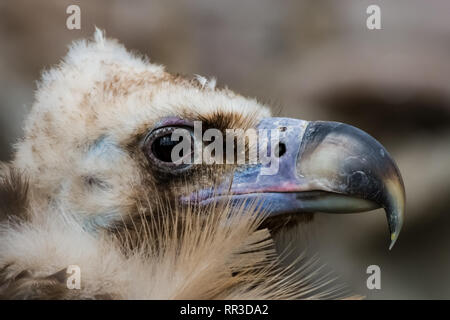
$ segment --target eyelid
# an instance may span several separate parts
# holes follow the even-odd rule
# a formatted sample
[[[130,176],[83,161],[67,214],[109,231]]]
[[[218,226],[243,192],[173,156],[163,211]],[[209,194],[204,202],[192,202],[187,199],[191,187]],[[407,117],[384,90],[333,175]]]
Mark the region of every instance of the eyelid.
[[[194,122],[189,120],[184,119],[174,116],[170,116],[172,117],[167,117],[162,119],[156,123],[154,127],[155,129],[153,130],[157,130],[158,128],[169,127],[171,126],[176,127],[186,127],[193,128],[194,126]]]

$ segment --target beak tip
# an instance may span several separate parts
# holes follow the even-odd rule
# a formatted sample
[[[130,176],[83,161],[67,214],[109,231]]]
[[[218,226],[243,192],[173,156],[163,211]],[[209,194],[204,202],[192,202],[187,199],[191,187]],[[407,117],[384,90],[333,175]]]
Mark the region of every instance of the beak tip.
[[[403,210],[398,214],[396,215],[397,219],[392,231],[391,230],[390,237],[390,243],[389,250],[393,250],[392,249],[398,238],[403,224]]]
[[[396,183],[392,183],[391,181],[387,183],[387,189],[389,194],[388,201],[389,205],[386,209],[388,219],[388,223],[391,235],[390,236],[391,242],[389,248],[390,251],[396,242],[398,238],[403,225],[404,220],[405,206],[405,192],[404,185],[399,172],[397,168],[397,174],[398,178]]]
[[[392,249],[398,238],[399,232],[396,231],[396,232],[391,233],[391,240],[389,248],[389,250],[393,250]]]

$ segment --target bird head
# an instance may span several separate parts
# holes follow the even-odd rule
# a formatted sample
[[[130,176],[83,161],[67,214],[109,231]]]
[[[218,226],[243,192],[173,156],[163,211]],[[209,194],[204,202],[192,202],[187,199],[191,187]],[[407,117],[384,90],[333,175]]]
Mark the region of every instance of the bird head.
[[[283,228],[287,217],[296,223],[308,220],[314,212],[343,213],[360,212],[382,207],[386,210],[392,246],[399,234],[403,220],[405,200],[404,187],[398,168],[384,147],[368,134],[347,124],[272,117],[269,108],[253,99],[245,98],[226,88],[216,88],[215,81],[198,76],[191,79],[169,74],[164,68],[130,52],[114,40],[108,39],[97,29],[93,41],[75,42],[61,63],[43,74],[31,112],[26,122],[24,139],[18,143],[14,166],[27,172],[37,205],[57,205],[77,214],[88,231],[111,227],[141,209],[151,219],[167,212],[161,209],[161,200],[171,206],[188,206],[203,207],[221,203],[244,206],[257,205],[264,214],[267,226],[275,232]],[[178,143],[171,138],[180,129],[186,133],[192,150],[181,154],[184,161],[176,161],[171,157]],[[237,142],[242,137],[243,148],[234,148],[230,156],[225,149],[228,141]],[[207,162],[217,151],[225,151],[217,158],[225,161]],[[215,132],[223,133],[223,140],[210,138]],[[227,133],[234,130],[237,135],[227,141]],[[256,133],[256,140],[245,135],[252,130]],[[256,161],[250,161],[248,154],[258,154]],[[207,146],[214,141],[216,147],[213,153]],[[241,153],[245,154],[244,161],[236,161]],[[269,161],[261,161],[261,155],[269,156]]]

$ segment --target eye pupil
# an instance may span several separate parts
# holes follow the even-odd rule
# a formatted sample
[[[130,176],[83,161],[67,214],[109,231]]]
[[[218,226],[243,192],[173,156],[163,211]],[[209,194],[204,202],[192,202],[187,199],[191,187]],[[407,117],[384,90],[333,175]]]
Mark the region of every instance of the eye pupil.
[[[152,145],[152,151],[156,158],[157,158],[161,161],[166,162],[172,162],[172,151],[175,146],[178,142],[177,141],[173,141],[171,140],[171,136],[170,134],[157,138]]]

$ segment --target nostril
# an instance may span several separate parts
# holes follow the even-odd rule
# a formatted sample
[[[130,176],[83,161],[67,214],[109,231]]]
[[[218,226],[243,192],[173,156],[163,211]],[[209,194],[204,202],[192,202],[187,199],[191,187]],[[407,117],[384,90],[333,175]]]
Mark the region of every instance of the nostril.
[[[286,152],[286,145],[283,143],[279,143],[275,149],[275,155],[278,157],[282,157]]]

